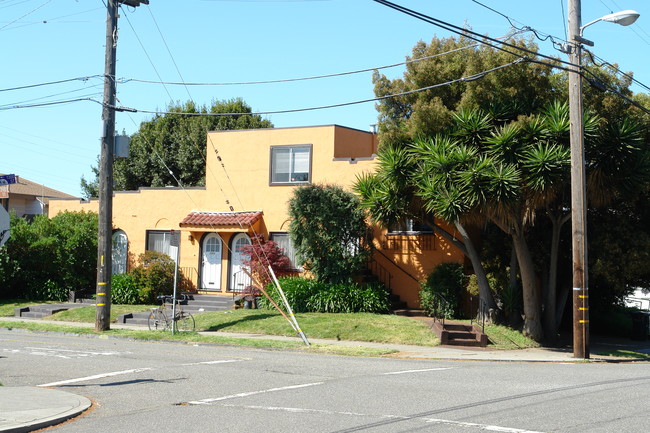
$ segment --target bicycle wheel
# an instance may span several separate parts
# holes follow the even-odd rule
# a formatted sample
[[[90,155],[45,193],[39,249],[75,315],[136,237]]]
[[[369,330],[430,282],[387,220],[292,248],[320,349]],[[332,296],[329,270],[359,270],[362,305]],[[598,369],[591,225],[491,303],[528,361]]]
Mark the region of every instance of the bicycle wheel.
[[[195,327],[195,320],[191,313],[187,312],[183,312],[178,315],[177,324],[177,330],[182,331],[194,331]]]
[[[152,311],[148,319],[148,326],[150,331],[158,331],[167,329],[167,322],[166,318],[164,314],[161,310],[157,309]]]

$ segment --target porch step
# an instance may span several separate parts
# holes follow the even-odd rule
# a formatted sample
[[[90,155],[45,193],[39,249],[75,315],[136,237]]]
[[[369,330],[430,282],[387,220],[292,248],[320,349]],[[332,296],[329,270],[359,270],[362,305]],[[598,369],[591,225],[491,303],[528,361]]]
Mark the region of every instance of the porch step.
[[[68,303],[64,304],[45,304],[14,308],[14,316],[26,318],[41,318],[53,315],[53,314],[70,309],[84,306],[83,304]]]
[[[483,333],[479,327],[475,325],[468,325],[456,323],[450,323],[446,322],[444,325],[440,322],[434,321],[431,326],[433,331],[437,334],[441,341],[441,345],[447,345],[473,347],[486,347],[488,342],[487,335]]]

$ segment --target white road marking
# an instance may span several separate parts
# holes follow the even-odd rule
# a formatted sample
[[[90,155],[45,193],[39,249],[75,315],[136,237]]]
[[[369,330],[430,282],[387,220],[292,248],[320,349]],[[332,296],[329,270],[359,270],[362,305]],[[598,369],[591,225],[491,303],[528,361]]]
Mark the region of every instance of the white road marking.
[[[382,373],[385,375],[394,375],[401,374],[416,373],[420,372],[439,371],[448,370],[453,368],[455,367],[442,367],[438,368],[423,369],[417,370],[411,370],[399,371]]]
[[[74,383],[93,380],[108,377],[127,374],[137,373],[137,372],[154,370],[151,368],[137,368],[139,369],[134,369],[112,372],[94,375],[85,377],[66,380],[44,384],[38,385],[36,386],[42,387],[46,387],[59,386],[65,384]]]
[[[250,358],[247,359],[243,358],[244,359],[224,360],[207,361],[201,362],[196,362],[192,363],[180,364],[182,366],[204,365],[208,365],[226,363],[239,362],[245,360],[250,360]]]
[[[414,416],[404,416],[385,414],[378,415],[374,414],[350,412],[325,410],[326,409],[312,409],[289,407],[257,406],[251,405],[220,404],[222,406],[227,407],[264,410],[269,411],[281,411],[295,413],[309,413],[331,415],[343,415],[359,417],[382,418],[388,420],[421,420],[427,423],[432,423],[452,425],[474,428],[480,430],[507,433],[544,433],[531,430],[506,427],[485,424],[455,421],[454,420],[436,419]]]
[[[12,350],[4,349],[5,352],[18,353],[26,353],[31,355],[56,357],[66,359],[100,356],[110,356],[119,355],[131,352],[106,352],[84,351],[54,348],[30,347],[24,347],[24,349],[14,349]]]
[[[61,381],[38,385],[40,387],[49,387],[58,386],[66,384],[82,382],[87,381],[120,375],[132,374],[144,371],[162,370],[163,366],[159,368],[139,368],[105,373],[84,377],[65,380]],[[185,364],[179,364],[180,366],[201,365],[208,365],[242,361],[251,359],[243,358],[244,359],[226,360],[221,360],[209,361]]]
[[[543,433],[525,429],[512,428],[492,425],[475,423],[455,421],[450,420],[436,419],[427,419],[426,422],[439,424],[456,425],[466,427],[474,427],[482,430],[499,432],[508,433]]]
[[[256,391],[240,393],[219,397],[215,398],[211,398],[194,401],[187,402],[187,404],[196,405],[212,404],[210,403],[236,398],[245,397],[253,395],[263,394],[273,392],[289,390],[321,385],[324,383],[322,382],[318,382],[314,383],[310,383],[269,389],[265,390]]]

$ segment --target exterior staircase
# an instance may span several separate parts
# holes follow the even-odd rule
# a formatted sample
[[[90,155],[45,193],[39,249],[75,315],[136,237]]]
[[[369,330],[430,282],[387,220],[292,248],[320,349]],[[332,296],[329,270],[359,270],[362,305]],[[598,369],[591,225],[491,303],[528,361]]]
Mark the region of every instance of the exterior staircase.
[[[183,293],[190,298],[182,303],[184,311],[192,313],[193,315],[205,312],[214,311],[231,310],[234,306],[234,300],[232,296],[216,295],[202,295],[191,293]],[[117,323],[124,324],[147,326],[150,313],[148,310],[144,312],[130,313],[119,315],[117,319]]]
[[[431,326],[433,330],[440,339],[442,345],[474,347],[486,347],[488,342],[487,335],[482,332],[480,327],[476,325],[468,325],[455,323],[434,321]]]

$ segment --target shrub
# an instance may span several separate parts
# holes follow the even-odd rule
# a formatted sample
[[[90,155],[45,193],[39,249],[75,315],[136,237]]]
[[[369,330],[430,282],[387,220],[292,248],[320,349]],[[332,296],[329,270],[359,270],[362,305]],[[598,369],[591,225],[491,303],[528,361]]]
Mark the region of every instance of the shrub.
[[[243,263],[245,267],[251,270],[252,274],[263,287],[272,282],[268,270],[270,265],[277,278],[292,274],[292,268],[290,260],[276,242],[270,240],[266,240],[260,235],[256,235],[251,244],[243,246],[241,252],[248,257]]]
[[[426,314],[432,316],[437,316],[442,315],[447,318],[458,317],[459,313],[460,300],[467,278],[463,271],[462,264],[448,262],[438,265],[428,277],[420,291],[420,303]]]
[[[137,304],[140,300],[139,291],[134,278],[132,274],[117,274],[111,276],[111,302],[115,304]]]
[[[147,251],[139,256],[138,260],[139,264],[132,270],[132,275],[139,292],[138,295],[140,303],[157,303],[156,297],[162,295],[169,295],[173,293],[173,286],[175,266],[175,262],[168,255],[154,251]]]
[[[11,219],[11,238],[0,250],[0,297],[22,297],[32,299],[47,297],[47,299],[62,300],[66,299],[69,290],[84,290],[95,286],[97,253],[97,214],[86,212],[64,212],[51,219],[44,215],[37,215],[31,223],[12,212]]]
[[[358,312],[381,313],[387,312],[389,307],[389,298],[388,293],[382,285],[361,285],[354,283],[349,283],[330,284],[298,277],[280,278],[280,284],[291,307],[294,312],[350,313]],[[276,288],[268,285],[267,292],[277,304],[283,304]],[[263,297],[260,305],[264,308],[271,308],[271,303]]]

